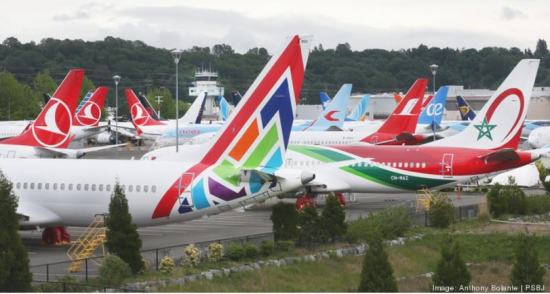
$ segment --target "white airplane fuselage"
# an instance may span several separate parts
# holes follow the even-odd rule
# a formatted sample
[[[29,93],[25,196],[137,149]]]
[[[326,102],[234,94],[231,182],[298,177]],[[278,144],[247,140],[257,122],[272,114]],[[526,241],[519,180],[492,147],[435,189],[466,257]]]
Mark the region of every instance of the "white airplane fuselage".
[[[117,179],[125,189],[132,218],[132,222],[139,226],[151,226],[184,221],[237,208],[288,192],[301,187],[301,172],[290,170],[280,170],[276,172],[285,175],[284,179],[279,180],[278,185],[270,189],[266,184],[261,190],[230,201],[214,204],[211,200],[208,207],[180,214],[178,202],[173,198],[174,204],[168,216],[153,219],[153,212],[165,194],[177,184],[183,173],[196,163],[160,162],[97,160],[84,161],[66,160],[0,159],[0,169],[13,184],[14,193],[19,197],[19,206],[18,213],[29,216],[29,220],[20,222],[23,228],[47,227],[60,225],[69,226],[88,226],[96,214],[108,213],[109,202]],[[206,178],[213,166],[209,166],[202,176]]]

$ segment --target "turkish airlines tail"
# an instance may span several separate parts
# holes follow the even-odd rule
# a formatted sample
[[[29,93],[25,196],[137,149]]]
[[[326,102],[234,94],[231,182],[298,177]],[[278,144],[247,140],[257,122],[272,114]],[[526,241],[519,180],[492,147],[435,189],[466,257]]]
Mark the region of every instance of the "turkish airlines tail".
[[[88,126],[93,127],[98,126],[101,118],[101,114],[104,104],[105,99],[107,94],[107,87],[100,87],[93,92],[87,101],[85,97],[83,100],[83,104],[78,108],[73,121],[73,126]]]
[[[367,143],[376,144],[390,140],[394,141],[397,136],[403,133],[414,134],[416,127],[420,111],[428,80],[426,79],[417,79],[417,80],[400,103],[397,106],[392,113],[379,129],[378,131],[368,136],[360,141]]]
[[[65,148],[71,143],[72,139],[70,132],[75,111],[77,106],[80,90],[84,75],[84,70],[76,69],[69,72],[49,101],[33,123],[25,132],[18,136],[1,141],[0,144],[24,145],[28,146]]]
[[[478,148],[494,150],[505,148],[517,149],[519,144],[522,128],[528,110],[535,79],[539,65],[539,60],[535,59],[525,59],[520,61],[517,65],[481,110],[477,114],[474,120],[459,134],[437,141],[427,144],[431,146],[446,146],[470,148]]]
[[[130,110],[131,115],[132,117],[132,121],[137,125],[141,127],[146,126],[161,126],[166,124],[162,122],[154,120],[149,113],[141,103],[135,94],[131,89],[126,89],[125,92]]]

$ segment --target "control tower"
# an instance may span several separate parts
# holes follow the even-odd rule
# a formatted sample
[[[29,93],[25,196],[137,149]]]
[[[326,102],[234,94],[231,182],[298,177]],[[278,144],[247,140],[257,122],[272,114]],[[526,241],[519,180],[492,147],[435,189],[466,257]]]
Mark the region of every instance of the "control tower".
[[[203,117],[204,120],[217,120],[218,118],[219,110],[216,106],[216,97],[219,95],[224,95],[224,87],[217,83],[218,73],[210,69],[206,69],[202,68],[197,68],[195,75],[196,80],[193,84],[193,87],[189,87],[189,97],[197,97],[200,92],[206,91],[208,95],[206,99],[204,112]]]

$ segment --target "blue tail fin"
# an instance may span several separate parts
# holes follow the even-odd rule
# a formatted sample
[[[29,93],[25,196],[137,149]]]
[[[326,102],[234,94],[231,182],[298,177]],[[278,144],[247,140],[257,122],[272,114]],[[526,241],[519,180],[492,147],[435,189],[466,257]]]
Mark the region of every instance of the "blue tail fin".
[[[319,92],[321,104],[323,111],[326,109],[331,102],[331,98],[325,93],[327,92]]]
[[[476,115],[472,108],[469,105],[464,99],[463,97],[459,96],[456,97],[456,98],[459,111],[460,111],[461,119],[465,121],[472,120],[476,117]]]
[[[356,106],[353,110],[350,115],[346,117],[351,121],[364,121],[366,117],[368,105],[369,104],[370,96],[369,94],[366,94]]]
[[[220,96],[218,96],[218,102],[219,100],[221,119],[222,121],[226,121],[227,120],[229,116],[231,111],[231,107],[224,97]]]
[[[307,130],[314,131],[322,131],[327,130],[332,127],[343,128],[347,110],[347,107],[351,93],[352,85],[350,84],[344,84],[335,96],[331,103],[329,105],[317,119],[301,130],[305,131]],[[292,128],[295,130],[297,128]]]
[[[447,95],[448,93],[448,86],[444,86],[439,88],[439,90],[420,115],[418,120],[418,124],[432,125],[432,127],[438,127],[441,123],[443,114],[444,114]]]

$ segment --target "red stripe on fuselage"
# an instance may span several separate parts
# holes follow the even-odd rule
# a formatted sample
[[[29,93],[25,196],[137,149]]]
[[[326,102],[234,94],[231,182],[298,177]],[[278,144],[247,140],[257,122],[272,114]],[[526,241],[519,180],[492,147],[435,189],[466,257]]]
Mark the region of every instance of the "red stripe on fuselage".
[[[487,163],[478,157],[493,152],[492,150],[462,148],[418,146],[405,147],[399,146],[329,146],[331,147],[354,155],[363,158],[372,158],[372,161],[379,163],[390,164],[396,163],[396,168],[407,171],[416,172],[433,175],[441,175],[441,165],[444,155],[449,154],[453,154],[453,176],[460,176],[486,174],[506,169],[519,167],[531,162],[531,154],[526,152],[517,152],[521,159],[518,161],[504,162],[491,162]],[[418,162],[420,165],[419,169],[416,167]],[[422,163],[427,165],[422,169]],[[406,162],[408,167],[403,167]],[[415,166],[410,168],[411,163]],[[401,162],[401,167],[398,166]]]

